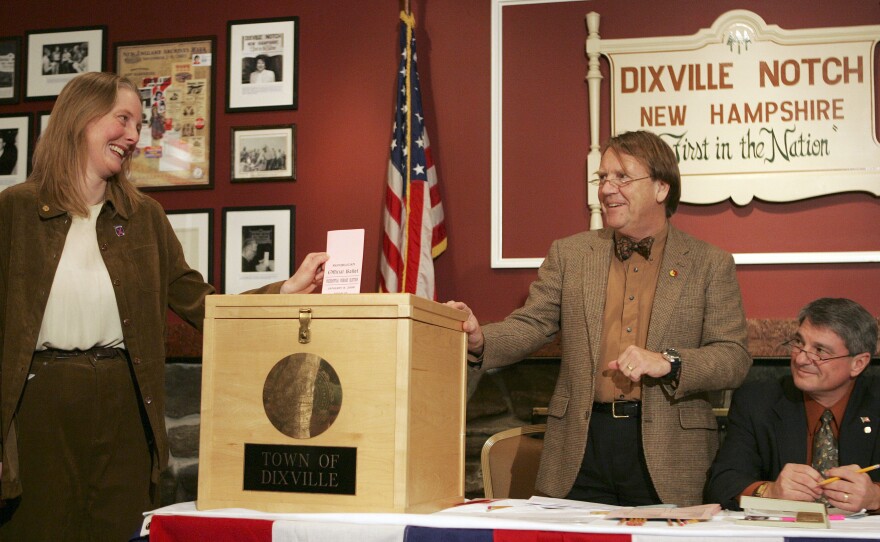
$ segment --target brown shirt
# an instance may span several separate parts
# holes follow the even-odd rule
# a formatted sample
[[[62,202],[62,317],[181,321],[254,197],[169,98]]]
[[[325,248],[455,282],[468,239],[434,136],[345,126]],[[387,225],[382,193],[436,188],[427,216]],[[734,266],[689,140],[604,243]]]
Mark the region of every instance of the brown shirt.
[[[617,400],[641,400],[641,383],[634,383],[618,371],[608,368],[608,363],[616,359],[628,346],[633,345],[644,348],[647,342],[648,330],[659,273],[669,227],[665,226],[655,237],[650,256],[647,261],[641,254],[634,252],[628,260],[622,261],[613,254],[610,263],[601,337],[601,369],[596,380],[595,401],[605,403]]]

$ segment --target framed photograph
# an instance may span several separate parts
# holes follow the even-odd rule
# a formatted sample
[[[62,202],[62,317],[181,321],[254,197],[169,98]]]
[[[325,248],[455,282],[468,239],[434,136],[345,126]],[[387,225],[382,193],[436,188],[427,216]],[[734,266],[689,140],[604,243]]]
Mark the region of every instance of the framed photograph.
[[[0,37],[0,104],[13,104],[18,102],[20,97],[21,63],[21,37],[13,36],[15,37]]]
[[[198,209],[196,210],[180,210],[166,211],[167,216],[182,246],[186,262],[192,268],[198,271],[207,283],[211,283],[213,279],[213,267],[212,263],[213,247],[213,209]]]
[[[49,122],[51,111],[44,111],[36,113],[36,122],[35,129],[36,127],[35,135],[36,133],[35,142],[41,136]]]
[[[41,100],[56,97],[68,81],[80,73],[105,71],[106,67],[106,26],[96,26],[58,30],[32,31],[26,33],[27,51],[25,100]]]
[[[298,94],[298,49],[299,17],[228,21],[228,61],[226,93],[226,112],[269,110],[296,109]]]
[[[295,141],[296,125],[282,125],[284,126],[232,127],[231,182],[272,181],[295,181],[296,146]]]
[[[213,181],[212,156],[213,152],[214,92],[215,70],[214,63],[215,39],[210,37],[114,44],[116,72],[133,80],[139,87],[143,111],[140,137],[137,150],[132,158],[132,178],[138,187],[144,189],[174,189],[211,188]]]
[[[262,286],[269,283],[287,279],[293,274],[295,206],[269,206],[267,207],[233,208],[224,208],[222,219],[223,236],[222,257],[223,293],[235,294]]]
[[[33,117],[29,114],[10,114],[0,115],[0,190],[25,181],[28,173],[30,139],[29,130]]]

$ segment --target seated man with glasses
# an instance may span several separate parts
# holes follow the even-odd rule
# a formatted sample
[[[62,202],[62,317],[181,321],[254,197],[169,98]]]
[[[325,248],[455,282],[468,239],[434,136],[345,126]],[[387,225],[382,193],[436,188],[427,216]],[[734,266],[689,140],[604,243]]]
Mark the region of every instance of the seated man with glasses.
[[[877,348],[878,330],[877,320],[860,305],[848,299],[821,298],[810,303],[799,313],[799,326],[794,337],[784,344],[791,353],[790,374],[777,382],[750,382],[735,392],[729,413],[728,433],[710,472],[705,501],[719,503],[725,508],[737,509],[740,495],[748,495],[802,501],[820,500],[847,511],[880,510],[880,470],[858,472],[862,468],[880,463],[880,383],[877,378],[863,374]],[[839,481],[820,483],[828,477],[840,477]]]

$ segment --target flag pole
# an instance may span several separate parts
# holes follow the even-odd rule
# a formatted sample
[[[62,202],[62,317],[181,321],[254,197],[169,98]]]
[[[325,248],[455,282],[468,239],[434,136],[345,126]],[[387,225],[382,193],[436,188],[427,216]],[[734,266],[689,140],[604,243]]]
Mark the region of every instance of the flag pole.
[[[412,101],[412,55],[411,48],[414,23],[412,15],[409,11],[409,0],[405,0],[407,10],[402,18],[406,24],[406,46],[405,50],[406,64],[405,82],[406,126],[407,141],[406,146],[406,171],[403,176],[403,181],[406,193],[405,205],[407,217],[411,216],[412,192],[411,186],[412,182],[412,164],[411,164],[413,149],[410,148],[410,144],[413,140],[412,135]],[[412,233],[408,223],[404,233],[403,268],[401,282],[404,286],[401,291],[406,292],[407,276],[410,271],[409,256],[410,247],[409,238]]]

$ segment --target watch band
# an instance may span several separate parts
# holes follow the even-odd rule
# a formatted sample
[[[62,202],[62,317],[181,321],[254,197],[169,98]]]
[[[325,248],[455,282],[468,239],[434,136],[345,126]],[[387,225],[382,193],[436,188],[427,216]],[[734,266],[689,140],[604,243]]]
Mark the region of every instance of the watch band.
[[[763,482],[755,489],[752,496],[757,497],[762,497],[768,488],[769,486],[769,482]]]
[[[670,369],[669,373],[660,379],[664,382],[678,382],[681,370],[681,357],[677,350],[673,348],[665,349],[661,354],[670,364]]]

